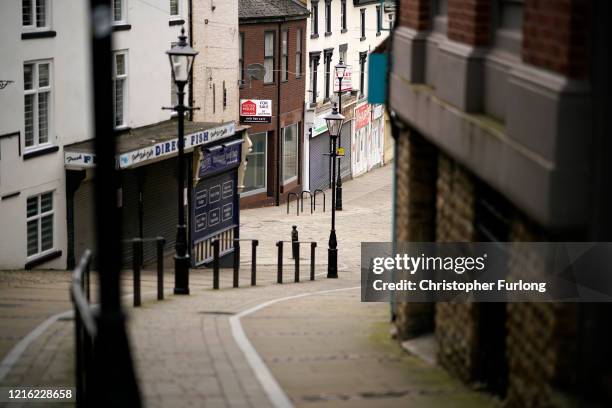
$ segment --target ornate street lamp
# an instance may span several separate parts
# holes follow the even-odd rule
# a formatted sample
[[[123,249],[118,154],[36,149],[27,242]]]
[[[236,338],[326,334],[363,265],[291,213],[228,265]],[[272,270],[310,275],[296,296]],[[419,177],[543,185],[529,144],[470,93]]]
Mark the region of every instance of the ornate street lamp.
[[[329,134],[332,142],[332,148],[330,155],[333,164],[332,167],[332,214],[331,227],[328,249],[328,269],[327,278],[338,278],[337,257],[337,241],[335,227],[335,206],[333,203],[335,203],[336,183],[336,169],[335,162],[337,155],[336,150],[337,146],[336,142],[340,134],[345,117],[339,113],[335,103],[332,111],[333,112],[325,117]]]
[[[189,272],[190,260],[187,250],[187,237],[185,221],[184,206],[185,167],[184,162],[184,115],[186,111],[192,109],[184,105],[184,98],[185,94],[184,89],[189,80],[194,59],[198,53],[190,47],[186,40],[185,31],[183,27],[179,36],[179,42],[168,51],[166,52],[169,57],[173,79],[177,88],[177,93],[178,99],[177,104],[173,109],[178,113],[178,189],[177,193],[178,213],[178,221],[174,260],[175,266],[175,281],[174,294],[189,294]]]
[[[342,104],[341,100],[342,94],[342,81],[344,78],[347,67],[341,58],[339,62],[335,67],[335,76],[338,80],[339,84],[338,91],[338,111],[342,114]],[[335,205],[336,210],[342,211],[342,187],[341,164],[341,156],[339,156],[337,161],[338,161],[336,197],[335,203],[333,200],[331,205]],[[341,147],[341,132],[338,141],[338,147]]]

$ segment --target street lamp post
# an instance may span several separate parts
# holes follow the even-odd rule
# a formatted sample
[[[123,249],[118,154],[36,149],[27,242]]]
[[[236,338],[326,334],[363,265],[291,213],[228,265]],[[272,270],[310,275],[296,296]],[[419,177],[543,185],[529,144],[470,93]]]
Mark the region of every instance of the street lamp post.
[[[338,111],[337,107],[334,105],[332,113],[326,116],[325,118],[332,143],[332,148],[330,154],[333,163],[332,170],[332,213],[331,228],[328,249],[328,269],[327,278],[338,278],[337,257],[337,241],[335,227],[335,212],[336,174],[336,168],[335,161],[337,157],[336,147],[337,149],[337,139],[341,131],[342,125],[345,118]]]
[[[184,106],[185,87],[188,82],[195,57],[198,53],[190,47],[186,40],[185,32],[184,28],[182,28],[178,43],[166,52],[169,57],[173,79],[177,88],[177,104],[173,109],[178,113],[178,189],[177,193],[178,213],[178,220],[174,259],[175,269],[175,281],[174,294],[189,294],[189,274],[190,258],[187,252],[187,234],[185,222],[184,205],[185,168],[184,157],[184,113],[191,108]]]
[[[335,75],[338,80],[339,84],[338,91],[338,112],[342,115],[342,82],[344,78],[347,66],[346,66],[341,58],[339,62],[335,67]],[[341,164],[341,155],[337,159],[337,178],[336,197],[335,201],[331,201],[336,204],[335,205],[336,210],[342,211],[342,187]],[[341,139],[341,130],[340,132],[338,142],[338,147],[341,147],[342,144]]]

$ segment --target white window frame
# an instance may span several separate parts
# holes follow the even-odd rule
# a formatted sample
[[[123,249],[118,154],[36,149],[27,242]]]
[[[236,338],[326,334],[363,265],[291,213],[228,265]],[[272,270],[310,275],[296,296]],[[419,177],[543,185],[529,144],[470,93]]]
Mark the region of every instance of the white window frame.
[[[129,71],[128,50],[119,50],[113,52],[112,70],[113,92],[113,127],[120,130],[128,127],[128,113],[129,89],[128,85],[129,79]],[[115,82],[118,78],[123,80],[123,123],[118,125],[115,118],[116,110],[116,95],[115,91],[116,87]],[[119,75],[117,73],[116,59],[118,55],[124,55],[124,73]]]
[[[300,130],[299,123],[294,123],[282,128],[281,134],[282,132],[282,174],[281,172],[282,180],[282,185],[286,185],[298,179],[299,171],[299,144],[300,136],[299,132]],[[296,175],[290,178],[285,180],[285,133],[286,129],[295,126],[295,138],[296,158],[295,162],[296,170]]]
[[[42,193],[29,196],[26,200],[26,206],[25,210],[26,220],[25,224],[26,232],[26,260],[29,261],[39,258],[55,251],[56,247],[55,230],[56,232],[55,207],[55,191],[47,191]],[[47,217],[51,215],[52,221],[52,244],[50,248],[42,250],[42,227],[41,223],[42,219]],[[37,221],[37,240],[38,238],[37,248],[38,252],[28,255],[28,224],[32,221]],[[27,210],[27,200],[35,197],[37,200],[37,214],[28,217]],[[41,201],[42,195],[51,194],[51,210],[42,212]]]
[[[32,89],[25,90],[25,77],[23,86],[24,98],[24,151],[30,151],[48,147],[54,144],[54,127],[53,80],[53,64],[51,59],[44,60],[28,61],[23,64],[25,74],[25,65],[33,65],[32,78]],[[43,93],[48,93],[47,140],[46,142],[40,143],[39,99],[39,95]],[[26,95],[34,95],[33,104],[33,114],[32,128],[33,136],[33,144],[29,146],[26,143],[25,102]],[[49,68],[48,86],[39,87],[39,67],[44,64],[48,64]]]
[[[181,19],[182,13],[182,1],[180,0],[168,0],[169,2],[169,14],[171,19]],[[172,14],[172,4],[170,4],[174,1],[176,1],[177,5],[177,14]]]
[[[262,132],[251,135],[256,136],[261,134],[265,134],[264,153],[263,151],[264,159],[264,164],[263,168],[264,172],[263,178],[264,182],[264,186],[259,188],[241,193],[241,197],[247,197],[253,195],[262,193],[267,191],[267,178],[268,174],[267,170],[268,148],[268,132]],[[247,155],[247,159],[252,154],[250,151]],[[247,166],[248,169],[248,163]]]
[[[111,5],[111,20],[113,25],[122,25],[127,23],[127,0],[112,0]],[[116,2],[118,1],[120,2],[121,10],[121,19],[117,20],[115,18],[115,2]]]
[[[23,25],[23,4],[21,7],[22,18],[21,23],[23,31],[46,31],[50,30],[51,26],[51,0],[28,0],[32,9],[32,24],[28,25]],[[38,2],[44,4],[45,10],[45,25],[41,26],[37,26],[36,11],[36,7]]]

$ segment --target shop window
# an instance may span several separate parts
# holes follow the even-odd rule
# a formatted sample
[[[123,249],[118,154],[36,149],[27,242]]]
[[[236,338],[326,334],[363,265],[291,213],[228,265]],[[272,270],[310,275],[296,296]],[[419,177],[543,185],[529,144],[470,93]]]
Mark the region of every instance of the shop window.
[[[267,154],[267,133],[264,132],[251,135],[249,137],[252,143],[252,149],[247,156],[248,163],[246,169],[244,180],[244,188],[243,193],[251,193],[262,192],[266,190],[267,182],[266,184]]]
[[[282,139],[283,143],[282,145],[283,151],[282,176],[283,184],[289,183],[297,178],[298,164],[298,124],[294,124],[282,129]]]

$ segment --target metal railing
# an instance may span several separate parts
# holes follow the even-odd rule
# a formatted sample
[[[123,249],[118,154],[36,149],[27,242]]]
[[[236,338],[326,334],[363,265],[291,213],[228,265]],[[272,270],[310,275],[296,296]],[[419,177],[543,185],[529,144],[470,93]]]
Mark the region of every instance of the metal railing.
[[[295,196],[296,206],[296,212],[297,216],[299,216],[300,208],[300,199],[298,194],[294,192],[290,192],[288,193],[287,194],[286,200],[287,202],[287,214],[289,214],[290,200],[292,196]]]
[[[236,239],[233,240],[234,249],[233,258],[233,274],[232,285],[235,289],[239,287],[240,252],[240,241],[251,241],[251,286],[256,286],[257,274],[257,248],[259,244],[259,240],[255,239]],[[213,248],[213,289],[219,289],[220,283],[220,240],[213,240],[212,244]]]
[[[315,281],[315,254],[317,243],[313,241],[291,241],[277,241],[276,245],[278,249],[277,256],[277,283],[282,284],[283,282],[283,247],[285,242],[292,244],[292,248],[294,252],[294,282],[300,282],[300,244],[310,244],[311,249],[310,260],[310,280]]]
[[[81,407],[86,406],[87,398],[91,385],[91,379],[94,374],[93,365],[93,343],[97,333],[97,327],[93,309],[90,303],[90,274],[91,250],[86,250],[79,263],[73,271],[70,293],[74,309],[75,333],[76,367],[76,400],[77,406]]]
[[[133,306],[138,308],[141,304],[141,270],[143,263],[143,244],[147,242],[155,242],[156,244],[157,281],[157,300],[164,300],[164,258],[163,253],[165,245],[165,239],[162,237],[157,237],[153,238],[134,238],[126,242],[131,242],[133,255],[132,258],[133,280]]]

